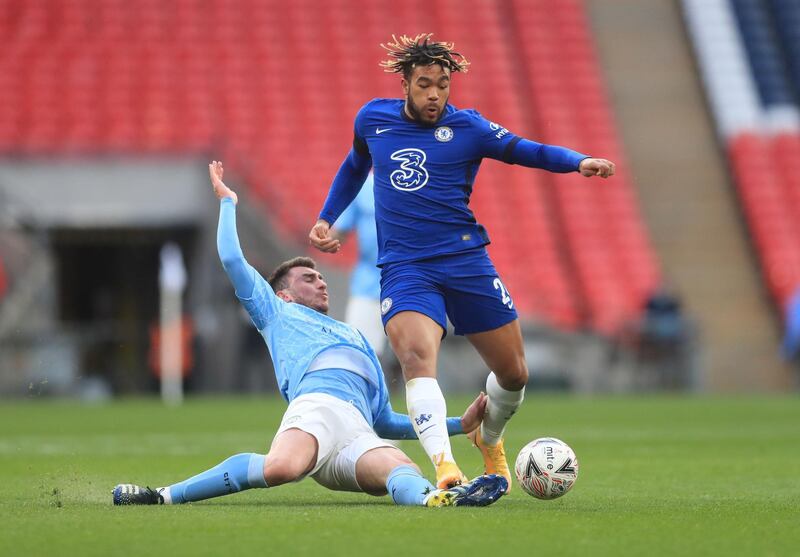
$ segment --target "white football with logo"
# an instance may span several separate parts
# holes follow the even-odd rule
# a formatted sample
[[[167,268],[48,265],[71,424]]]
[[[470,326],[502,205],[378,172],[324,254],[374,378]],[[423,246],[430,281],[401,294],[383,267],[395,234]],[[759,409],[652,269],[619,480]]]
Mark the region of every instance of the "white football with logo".
[[[518,483],[524,491],[536,498],[546,500],[554,499],[563,496],[571,489],[578,477],[579,467],[578,460],[573,450],[564,442],[555,438],[539,438],[529,443],[520,450],[515,463],[515,472]]]

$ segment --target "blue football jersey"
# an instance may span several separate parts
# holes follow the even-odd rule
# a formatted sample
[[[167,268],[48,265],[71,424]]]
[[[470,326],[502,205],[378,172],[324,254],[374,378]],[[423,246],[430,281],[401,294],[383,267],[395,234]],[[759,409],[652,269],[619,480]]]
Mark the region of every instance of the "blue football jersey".
[[[404,111],[404,99],[374,99],[360,110],[355,121],[355,142],[364,141],[371,157],[374,173],[375,205],[380,264],[460,252],[490,243],[485,227],[478,223],[468,205],[474,181],[482,159],[486,157],[502,160],[507,149],[514,144],[516,136],[503,127],[484,118],[476,110],[459,110],[448,104],[441,119],[435,125],[426,126],[408,118]]]
[[[356,116],[353,147],[337,173],[319,217],[332,224],[354,199],[371,166],[374,171],[375,212],[379,250],[378,265],[423,259],[459,253],[489,244],[488,233],[476,220],[468,205],[481,160],[485,158],[556,172],[574,172],[587,156],[564,147],[542,144],[516,136],[499,124],[489,121],[474,110],[459,110],[448,104],[440,120],[435,125],[426,125],[411,119],[404,111],[405,101],[400,99],[374,99],[365,105]]]

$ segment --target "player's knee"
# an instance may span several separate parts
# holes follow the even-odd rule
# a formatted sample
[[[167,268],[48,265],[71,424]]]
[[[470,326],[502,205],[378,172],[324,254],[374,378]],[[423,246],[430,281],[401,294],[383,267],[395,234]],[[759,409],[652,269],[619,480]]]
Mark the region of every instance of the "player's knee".
[[[529,377],[528,367],[523,356],[515,359],[502,369],[495,370],[498,382],[502,388],[511,391],[517,391],[523,389],[527,384]]]
[[[404,375],[407,380],[420,376],[426,376],[435,371],[436,364],[435,361],[435,352],[418,345],[410,345],[405,347],[401,347],[396,354],[401,365]]]
[[[276,486],[295,481],[302,476],[306,468],[303,464],[288,458],[276,457],[271,457],[267,455],[264,466],[264,477],[268,486]]]
[[[428,346],[424,343],[411,342],[397,346],[395,353],[405,376],[406,380],[419,377],[436,376],[436,347]]]

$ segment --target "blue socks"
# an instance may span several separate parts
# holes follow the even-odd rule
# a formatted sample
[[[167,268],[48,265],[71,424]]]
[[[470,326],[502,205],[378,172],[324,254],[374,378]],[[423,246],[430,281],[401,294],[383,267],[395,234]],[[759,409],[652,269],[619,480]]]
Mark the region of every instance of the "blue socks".
[[[178,504],[202,500],[238,492],[252,488],[268,488],[263,471],[266,456],[254,453],[241,453],[230,457],[216,466],[184,481],[157,490],[164,498],[165,504]],[[392,470],[386,482],[387,490],[396,504],[403,505],[421,506],[427,494],[436,488],[411,465],[401,465]]]
[[[162,491],[166,504],[176,504],[202,500],[241,491],[252,488],[266,488],[267,484],[263,474],[264,463],[266,456],[253,453],[241,453],[231,457],[214,467],[182,482],[170,486]]]
[[[428,492],[437,489],[413,467],[408,465],[401,465],[392,470],[387,479],[387,489],[394,502],[399,505],[413,505],[422,506],[425,498]]]

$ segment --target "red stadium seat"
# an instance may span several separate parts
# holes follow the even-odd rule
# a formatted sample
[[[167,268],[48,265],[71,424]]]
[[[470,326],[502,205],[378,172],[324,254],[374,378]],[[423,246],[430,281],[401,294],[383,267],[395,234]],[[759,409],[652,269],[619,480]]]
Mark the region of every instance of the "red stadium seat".
[[[14,3],[14,9],[0,10],[0,86],[6,101],[0,108],[0,153],[220,153],[266,207],[286,239],[303,239],[352,140],[352,119],[361,105],[371,97],[400,95],[399,75],[382,75],[377,64],[385,55],[377,45],[395,34],[434,29],[435,37],[454,41],[472,62],[469,76],[454,78],[453,103],[474,107],[519,135],[614,158],[621,163],[619,176],[604,186],[575,177],[561,177],[485,161],[474,185],[472,208],[491,234],[493,258],[522,314],[567,328],[590,324],[609,332],[658,280],[658,267],[649,244],[618,141],[582,5],[575,0],[558,1],[443,0],[437,3],[376,1],[188,0],[108,0],[98,3],[85,0],[48,0]],[[796,141],[790,137],[775,144],[784,177],[797,177]],[[800,194],[792,194],[795,219],[800,212]],[[786,282],[785,273],[776,271],[776,284]],[[213,22],[214,40],[209,40],[209,22]],[[581,322],[587,307],[591,323]]]
[[[728,147],[728,153],[743,211],[759,257],[767,286],[779,307],[783,307],[800,283],[800,211],[800,134],[784,134],[773,137],[767,137],[754,134],[741,134],[731,140]]]

